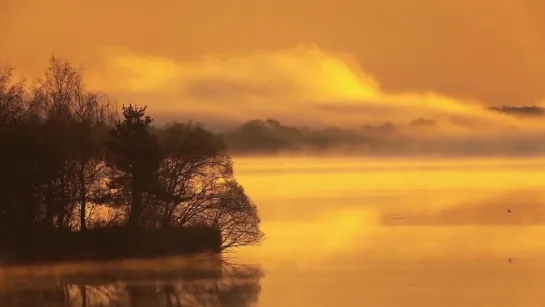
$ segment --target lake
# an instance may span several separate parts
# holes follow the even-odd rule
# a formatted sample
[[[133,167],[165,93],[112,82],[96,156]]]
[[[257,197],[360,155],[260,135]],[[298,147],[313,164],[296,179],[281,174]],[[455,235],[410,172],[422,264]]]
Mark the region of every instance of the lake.
[[[159,261],[128,261],[103,264],[78,264],[20,268],[0,271],[0,306],[41,306],[47,301],[50,306],[291,306],[419,306],[541,306],[545,296],[541,286],[545,280],[545,160],[541,159],[476,159],[450,160],[323,158],[235,159],[235,175],[259,207],[266,239],[260,246],[245,248],[225,256],[223,260],[199,257],[172,258]]]

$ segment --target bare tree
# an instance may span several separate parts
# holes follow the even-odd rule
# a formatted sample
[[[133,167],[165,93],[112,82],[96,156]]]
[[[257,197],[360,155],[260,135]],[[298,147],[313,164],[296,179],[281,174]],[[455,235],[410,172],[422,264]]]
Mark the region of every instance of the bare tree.
[[[160,138],[164,155],[160,168],[156,196],[158,204],[154,209],[161,217],[161,226],[164,228],[175,225],[180,226],[186,225],[194,217],[207,209],[206,203],[213,194],[218,180],[232,176],[232,169],[229,157],[225,155],[222,141],[198,125],[189,122],[187,123],[174,123],[166,126],[160,133]]]
[[[158,141],[155,135],[151,133],[151,124],[153,119],[145,114],[147,107],[129,106],[123,106],[123,119],[116,121],[115,126],[110,132],[110,137],[106,145],[108,150],[107,165],[111,171],[108,180],[108,185],[110,189],[118,193],[118,200],[128,207],[129,212],[128,227],[140,227],[143,222],[143,217],[146,196],[150,194],[156,182],[156,178],[161,159],[161,154]]]
[[[159,173],[159,190],[157,194],[158,205],[152,208],[160,212],[162,227],[181,226],[204,224],[218,230],[222,233],[222,249],[232,248],[240,246],[259,243],[263,236],[259,228],[260,221],[257,212],[257,208],[247,196],[242,188],[234,179],[231,159],[226,155],[225,148],[221,138],[207,131],[198,125],[189,122],[184,124],[176,123],[167,126],[162,132],[161,138],[165,154]]]
[[[27,174],[31,172],[21,169],[24,164],[25,157],[22,150],[25,149],[25,142],[26,138],[23,137],[25,133],[24,118],[28,105],[24,99],[25,90],[23,82],[14,82],[11,69],[6,69],[0,72],[0,148],[4,149],[0,161],[0,234],[6,234],[10,232],[10,228],[22,221],[17,221],[23,214],[23,208],[18,208],[18,204],[22,202],[22,197],[17,197],[26,192],[27,200],[25,209],[34,212],[32,208],[34,205],[30,199],[31,181]],[[23,215],[30,216],[34,215],[31,213]]]
[[[42,257],[63,257],[65,245],[74,248],[77,242],[96,250],[91,244],[100,244],[92,238],[96,233],[139,237],[133,241],[126,239],[120,249],[135,252],[132,248],[140,245],[139,234],[149,234],[152,241],[175,247],[171,242],[181,242],[177,248],[149,247],[153,251],[170,253],[206,250],[216,251],[257,243],[263,238],[257,208],[234,178],[232,162],[226,151],[222,138],[191,122],[170,124],[163,128],[152,127],[152,118],[146,115],[146,109],[131,105],[123,108],[123,118],[117,119],[113,102],[106,94],[87,92],[80,73],[65,60],[52,58],[45,76],[28,88],[24,83],[13,82],[11,70],[0,73],[0,147],[8,149],[0,162],[0,239],[0,248],[20,251],[22,262],[49,250],[53,252]],[[89,228],[111,228],[83,233],[73,236],[71,232]],[[158,232],[158,228],[175,228]],[[122,225],[134,228],[128,231]],[[44,248],[48,244],[56,248]]]
[[[14,82],[13,78],[12,69],[4,69],[0,74],[0,123],[4,123],[10,120],[21,116],[26,106],[24,99],[25,90],[23,82]]]
[[[32,111],[43,118],[46,130],[52,138],[48,139],[57,147],[53,156],[59,158],[57,168],[64,171],[55,175],[51,183],[56,184],[52,189],[65,191],[61,196],[64,200],[58,208],[46,204],[46,219],[51,220],[56,213],[57,225],[62,228],[71,219],[77,204],[79,216],[78,224],[81,230],[86,230],[87,205],[99,190],[104,166],[103,160],[104,150],[102,143],[107,131],[107,126],[113,121],[115,114],[114,105],[109,97],[104,94],[87,92],[82,81],[81,72],[73,68],[67,60],[52,58],[50,62],[50,66],[43,79],[37,81],[33,90]]]
[[[264,235],[260,228],[260,219],[258,215],[257,207],[246,194],[242,186],[233,179],[223,183],[223,191],[219,195],[219,199],[206,213],[204,217],[206,224],[221,231],[222,235],[222,250],[230,249],[242,246],[257,244],[263,239]]]

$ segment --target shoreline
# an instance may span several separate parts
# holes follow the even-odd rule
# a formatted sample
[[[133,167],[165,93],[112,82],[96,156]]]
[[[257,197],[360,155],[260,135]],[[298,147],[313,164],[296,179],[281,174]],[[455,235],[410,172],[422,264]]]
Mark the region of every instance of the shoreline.
[[[15,237],[0,249],[2,267],[10,267],[30,265],[49,265],[59,263],[82,262],[101,262],[146,259],[154,259],[180,256],[206,254],[213,255],[221,253],[221,232],[210,227],[185,227],[166,229],[130,229],[122,227],[113,227],[78,232],[42,233],[32,236],[28,234],[24,237]]]
[[[8,265],[0,265],[0,277],[13,277],[29,275],[38,276],[60,275],[83,274],[94,274],[106,272],[126,272],[146,270],[150,270],[189,269],[198,264],[200,268],[206,267],[215,268],[218,262],[223,262],[221,254],[200,254],[194,253],[192,254],[165,256],[159,256],[151,258],[133,258],[95,261],[89,260],[42,263],[31,263]]]

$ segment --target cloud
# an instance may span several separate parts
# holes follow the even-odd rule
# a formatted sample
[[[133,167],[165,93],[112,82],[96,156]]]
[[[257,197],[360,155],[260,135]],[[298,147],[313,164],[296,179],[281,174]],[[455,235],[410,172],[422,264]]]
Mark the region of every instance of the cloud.
[[[423,116],[445,119],[449,116],[466,117],[486,123],[505,122],[507,117],[485,111],[477,102],[459,100],[432,92],[420,93],[388,93],[382,90],[377,80],[362,70],[350,55],[325,51],[313,45],[301,45],[296,48],[251,54],[212,55],[204,56],[198,61],[183,62],[154,56],[137,54],[121,49],[105,49],[102,55],[103,62],[102,69],[90,72],[90,83],[92,87],[112,92],[119,96],[150,93],[169,94],[169,100],[163,102],[163,108],[170,107],[169,111],[184,111],[187,106],[200,105],[204,111],[209,105],[220,105],[225,109],[237,109],[249,119],[261,116],[292,120],[310,117],[307,121],[328,124],[360,125],[367,120],[376,120],[378,114],[380,118],[411,120]],[[294,112],[304,112],[305,116],[298,115],[294,116]],[[329,114],[332,120],[322,119]],[[210,109],[210,113],[221,111]]]
[[[226,97],[230,97],[232,99],[240,99],[246,96],[265,97],[274,97],[275,93],[276,93],[272,87],[268,87],[263,85],[246,83],[235,80],[231,80],[224,78],[209,78],[197,80],[191,80],[186,87],[186,94],[191,98],[197,100],[220,100]]]
[[[89,78],[90,87],[99,90],[123,93],[145,93],[172,89],[167,86],[169,82],[179,77],[178,65],[175,61],[155,56],[145,56],[134,54],[122,49],[108,48],[103,51],[101,55],[103,61],[97,71],[95,67],[87,67],[90,69]]]
[[[443,147],[450,151],[474,151],[483,153],[493,151],[513,151],[515,147],[534,147],[535,141],[543,135],[545,124],[537,120],[518,118],[486,109],[481,102],[459,99],[431,91],[396,93],[384,90],[376,79],[362,69],[357,61],[350,54],[327,51],[313,45],[299,45],[294,48],[250,53],[210,54],[191,61],[183,61],[147,54],[139,54],[123,48],[107,48],[102,51],[100,65],[85,68],[89,87],[110,92],[122,103],[147,104],[153,116],[165,120],[190,118],[206,124],[217,126],[233,125],[257,118],[274,118],[287,125],[323,127],[332,126],[359,129],[367,124],[376,125],[392,122],[399,133],[423,140],[420,144],[407,149],[411,152],[418,148],[428,148],[439,153]],[[414,121],[419,119],[434,123],[433,127],[415,129]]]

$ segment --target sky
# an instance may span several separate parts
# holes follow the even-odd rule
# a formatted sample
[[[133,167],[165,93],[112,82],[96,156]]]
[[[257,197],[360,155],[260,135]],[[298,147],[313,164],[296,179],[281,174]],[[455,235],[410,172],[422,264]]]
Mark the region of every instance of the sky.
[[[409,120],[416,117],[473,116],[486,120],[491,116],[480,111],[481,106],[505,104],[516,105],[539,104],[545,97],[545,60],[542,55],[545,50],[545,41],[539,36],[545,29],[545,2],[538,0],[411,0],[355,0],[333,1],[270,0],[262,1],[165,0],[159,1],[98,0],[92,1],[54,0],[0,0],[0,64],[16,67],[19,73],[32,78],[43,72],[51,55],[67,57],[74,65],[83,67],[88,87],[109,92],[122,102],[146,103],[160,115],[175,116],[185,114],[192,117],[237,122],[259,117],[271,117],[304,124],[326,124],[339,123],[356,125],[373,120]]]

